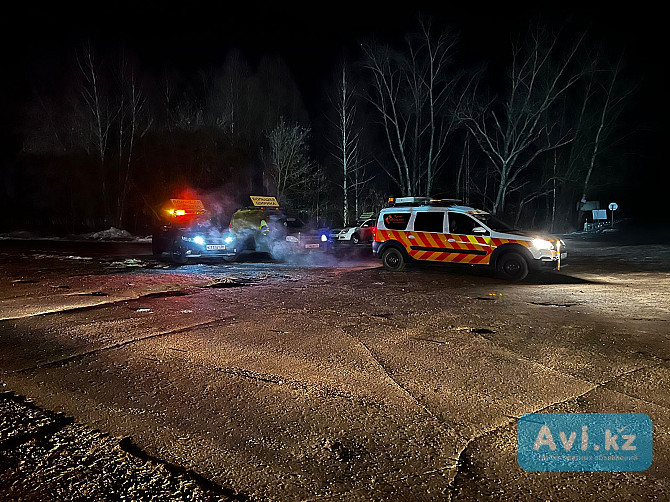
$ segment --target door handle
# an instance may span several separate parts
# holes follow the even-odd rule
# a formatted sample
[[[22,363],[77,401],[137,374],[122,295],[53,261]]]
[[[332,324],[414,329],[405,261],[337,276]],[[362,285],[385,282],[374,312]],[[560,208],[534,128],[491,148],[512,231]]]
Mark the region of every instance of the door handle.
[[[410,235],[409,234],[408,239],[414,239],[416,238],[412,235]]]
[[[456,240],[454,239],[448,239],[448,242],[456,242]]]

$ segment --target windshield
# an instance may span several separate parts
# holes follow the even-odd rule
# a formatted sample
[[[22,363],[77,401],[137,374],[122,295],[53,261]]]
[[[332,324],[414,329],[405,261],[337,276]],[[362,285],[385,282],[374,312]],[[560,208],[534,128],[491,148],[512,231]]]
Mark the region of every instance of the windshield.
[[[303,227],[304,227],[304,222],[297,218],[286,218],[284,221],[284,225],[288,228],[299,229]]]
[[[212,230],[219,231],[223,229],[227,229],[228,225],[227,221],[220,216],[205,212],[206,213],[195,214],[189,214],[173,218],[172,226],[183,230],[193,232],[208,232]]]
[[[490,214],[486,213],[480,213],[472,216],[485,225],[490,229],[494,231],[501,232],[509,232],[514,230],[514,228],[496,217]]]

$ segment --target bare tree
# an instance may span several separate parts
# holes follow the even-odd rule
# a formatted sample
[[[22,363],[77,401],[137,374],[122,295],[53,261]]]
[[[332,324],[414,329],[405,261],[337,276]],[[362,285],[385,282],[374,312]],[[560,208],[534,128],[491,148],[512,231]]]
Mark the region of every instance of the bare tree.
[[[430,197],[433,184],[446,141],[456,122],[454,115],[445,116],[444,111],[446,99],[452,91],[458,77],[452,77],[446,74],[447,66],[456,41],[454,36],[446,32],[441,33],[436,40],[433,40],[430,23],[421,22],[422,36],[417,48],[409,43],[414,71],[412,73],[419,76],[420,87],[425,95],[428,114],[426,132],[428,136],[428,153],[426,161],[426,196]],[[423,60],[423,68],[416,66],[416,62]],[[416,127],[417,134],[422,135],[423,131]],[[421,140],[418,136],[415,143],[420,144]],[[416,93],[419,97],[422,93],[417,90]]]
[[[104,217],[107,222],[109,217],[108,195],[105,163],[108,146],[109,133],[114,119],[108,97],[108,89],[103,88],[100,71],[93,49],[89,42],[85,47],[82,54],[76,58],[81,73],[82,81],[80,92],[88,113],[90,126],[95,145],[95,149],[99,164],[99,171],[101,186],[101,197]]]
[[[526,190],[521,196],[517,209],[514,226],[518,226],[521,216],[526,205],[536,200],[549,195],[553,195],[552,200],[552,205],[550,231],[553,231],[556,207],[556,191],[559,184],[564,182],[564,179],[559,179],[558,166],[558,156],[557,149],[552,149],[551,166],[551,170],[546,169],[542,171],[542,179],[538,182],[533,183],[529,182],[525,182],[516,188],[520,191],[530,185],[530,189]]]
[[[130,190],[134,150],[137,139],[143,137],[153,123],[146,110],[146,99],[137,78],[135,68],[128,65],[124,52],[122,52],[119,74],[117,123],[118,127],[118,156],[119,162],[117,176],[116,215],[116,225],[122,227],[126,199]]]
[[[281,117],[278,124],[268,135],[270,151],[269,168],[269,176],[275,186],[275,194],[280,202],[285,202],[295,195],[298,190],[307,186],[313,178],[313,165],[309,157],[308,144],[310,129],[296,124],[289,124]]]
[[[551,121],[544,120],[570,88],[577,82],[583,72],[574,64],[575,56],[582,42],[583,36],[579,37],[563,55],[559,53],[558,36],[550,37],[540,35],[545,31],[537,25],[530,33],[525,48],[518,44],[513,45],[511,68],[508,77],[506,95],[500,106],[493,100],[479,104],[476,97],[478,88],[475,78],[470,84],[472,91],[471,98],[460,110],[460,118],[494,168],[497,176],[497,185],[492,209],[494,213],[504,211],[507,195],[518,188],[517,182],[541,154],[568,144],[574,138],[574,130],[556,135],[556,127],[561,118]]]
[[[622,89],[617,88],[618,80],[620,76],[623,59],[619,58],[616,64],[610,69],[598,71],[599,76],[598,85],[602,93],[602,103],[598,112],[595,133],[591,146],[588,161],[588,165],[584,179],[581,200],[586,200],[588,193],[590,180],[597,164],[598,157],[604,149],[609,136],[613,129],[617,119],[622,109],[622,105],[625,101],[627,97],[635,91],[635,87],[629,87]]]
[[[343,221],[345,225],[350,221],[350,191],[354,190],[355,210],[358,215],[358,196],[362,186],[360,144],[360,128],[356,126],[357,105],[355,99],[355,92],[347,72],[347,65],[343,64],[340,73],[335,98],[331,100],[336,111],[336,119],[334,123],[337,134],[337,141],[333,142],[334,148],[333,154],[342,174],[342,186],[343,202],[342,211]]]
[[[468,130],[466,132],[462,149],[459,167],[457,175],[457,199],[462,197],[466,205],[470,203],[470,187],[471,181],[470,172],[471,168],[470,145],[470,134]]]
[[[103,84],[99,66],[93,49],[89,42],[84,48],[83,53],[76,58],[82,80],[80,94],[86,108],[91,132],[94,141],[95,153],[99,163],[99,174],[101,186],[101,200],[105,222],[110,220],[107,179],[107,173],[105,161],[108,149],[108,143],[110,132],[114,118],[109,98],[109,90]]]
[[[449,63],[457,38],[451,33],[445,31],[435,37],[430,22],[420,22],[420,33],[406,38],[406,52],[399,53],[379,44],[371,43],[362,46],[365,57],[365,66],[373,75],[373,91],[368,98],[380,116],[383,129],[395,167],[395,172],[385,169],[404,195],[413,195],[424,193],[429,196],[436,176],[439,170],[446,142],[456,123],[455,116],[446,109],[460,75],[452,72]]]

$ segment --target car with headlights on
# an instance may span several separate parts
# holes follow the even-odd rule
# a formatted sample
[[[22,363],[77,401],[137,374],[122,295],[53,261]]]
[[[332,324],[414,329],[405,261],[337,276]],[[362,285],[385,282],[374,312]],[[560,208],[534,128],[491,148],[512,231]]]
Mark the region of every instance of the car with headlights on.
[[[567,250],[564,242],[558,237],[515,229],[488,212],[459,204],[458,200],[438,200],[420,197],[404,197],[389,200],[390,205],[381,211],[374,230],[373,254],[380,259],[387,270],[394,271],[403,270],[409,261],[425,261],[453,263],[492,267],[502,277],[511,281],[521,281],[534,269],[560,269],[567,257]]]
[[[161,211],[161,222],[152,235],[152,248],[154,256],[159,257],[166,255],[176,264],[186,264],[189,259],[202,258],[220,258],[228,260],[235,256],[237,252],[235,238],[228,228],[222,227],[215,217],[205,210],[202,201],[195,199],[172,199]]]

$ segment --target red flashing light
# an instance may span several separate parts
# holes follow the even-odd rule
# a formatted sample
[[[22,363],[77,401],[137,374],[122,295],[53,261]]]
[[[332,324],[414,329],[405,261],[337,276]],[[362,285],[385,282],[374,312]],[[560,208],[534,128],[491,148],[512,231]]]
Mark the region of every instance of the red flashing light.
[[[206,212],[203,203],[198,199],[171,199],[168,207],[166,210],[168,214],[174,217],[196,216]]]

